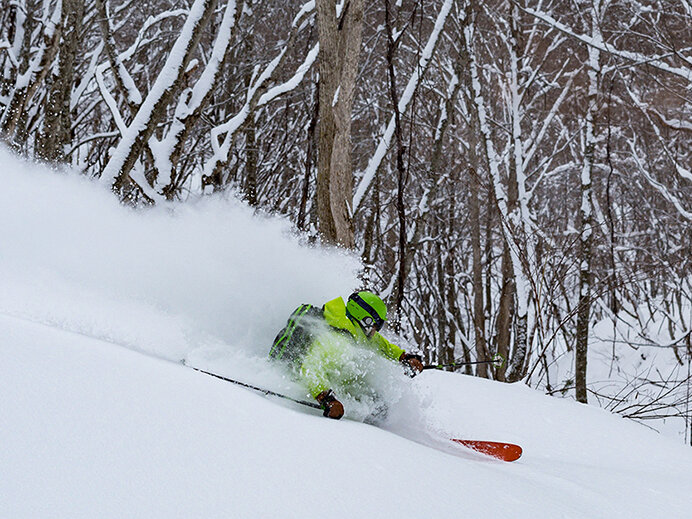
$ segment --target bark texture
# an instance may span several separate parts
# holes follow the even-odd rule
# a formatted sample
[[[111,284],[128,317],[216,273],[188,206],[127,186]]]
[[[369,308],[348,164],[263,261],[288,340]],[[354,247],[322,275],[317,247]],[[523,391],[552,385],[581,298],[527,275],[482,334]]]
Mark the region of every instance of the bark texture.
[[[351,129],[351,114],[361,46],[363,23],[363,0],[348,0],[337,18],[336,0],[316,0],[318,32],[320,45],[319,57],[320,64],[318,168],[317,187],[318,229],[324,241],[350,248],[354,248],[354,233],[352,217],[352,195],[353,189]]]
[[[45,114],[45,120],[37,144],[37,154],[45,160],[59,162],[65,162],[65,148],[71,141],[71,128],[72,124],[71,97],[72,89],[75,82],[75,61],[79,46],[85,7],[85,0],[63,0],[61,23],[62,38],[59,45],[59,57],[57,73],[53,78],[50,90],[46,99]]]

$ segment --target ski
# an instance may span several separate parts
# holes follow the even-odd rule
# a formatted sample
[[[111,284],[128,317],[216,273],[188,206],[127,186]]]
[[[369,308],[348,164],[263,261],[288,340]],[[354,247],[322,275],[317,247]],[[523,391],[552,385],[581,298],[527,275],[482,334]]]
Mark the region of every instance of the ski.
[[[501,442],[483,441],[456,439],[452,438],[451,441],[462,445],[475,451],[483,454],[503,461],[510,462],[514,461],[520,458],[522,454],[522,449],[519,445]]]
[[[458,439],[452,438],[451,441],[483,454],[503,461],[510,462],[517,460],[522,454],[522,448],[518,445],[500,442],[480,441]],[[200,369],[190,365],[189,366],[184,359],[181,362],[184,366],[189,367],[198,372],[265,394],[280,397],[294,402],[300,404],[322,410],[322,406],[317,403],[295,399],[292,397],[222,376],[218,374]]]

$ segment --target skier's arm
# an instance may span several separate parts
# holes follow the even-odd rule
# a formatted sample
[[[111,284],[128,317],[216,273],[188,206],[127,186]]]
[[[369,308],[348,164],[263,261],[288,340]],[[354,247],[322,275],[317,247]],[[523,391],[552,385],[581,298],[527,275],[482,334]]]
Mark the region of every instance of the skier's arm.
[[[380,352],[387,357],[393,360],[398,361],[401,357],[404,352],[404,350],[390,342],[381,335],[379,333],[375,333],[372,340],[376,345]]]
[[[333,346],[324,341],[317,339],[312,343],[304,357],[300,367],[300,374],[311,395],[316,398],[320,394],[331,389],[326,375],[330,367],[336,367],[337,357],[338,352],[334,350]]]
[[[423,371],[423,367],[421,356],[414,354],[408,354],[402,349],[388,341],[378,333],[377,333],[372,337],[381,352],[386,356],[396,361],[398,361],[404,365],[408,374],[412,377]]]
[[[324,416],[335,419],[340,419],[344,413],[344,408],[342,404],[334,395],[332,391],[329,387],[329,382],[326,375],[328,370],[333,368],[335,363],[338,362],[336,352],[331,344],[315,340],[309,349],[303,360],[300,369],[300,373],[311,394],[320,404],[324,410]]]

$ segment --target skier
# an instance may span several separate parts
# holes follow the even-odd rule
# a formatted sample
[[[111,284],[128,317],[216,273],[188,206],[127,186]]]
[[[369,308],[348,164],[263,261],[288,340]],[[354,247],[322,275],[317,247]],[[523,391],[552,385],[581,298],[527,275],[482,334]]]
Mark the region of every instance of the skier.
[[[358,291],[349,296],[347,303],[340,297],[327,302],[320,308],[310,305],[301,305],[290,317],[286,327],[281,330],[274,341],[269,356],[273,359],[286,361],[324,410],[324,416],[338,420],[344,415],[344,407],[331,388],[330,378],[335,378],[342,374],[343,363],[348,360],[343,354],[346,343],[367,348],[386,358],[400,362],[411,377],[423,371],[422,359],[419,355],[407,353],[402,349],[386,340],[379,332],[386,321],[387,308],[381,298],[369,291]]]

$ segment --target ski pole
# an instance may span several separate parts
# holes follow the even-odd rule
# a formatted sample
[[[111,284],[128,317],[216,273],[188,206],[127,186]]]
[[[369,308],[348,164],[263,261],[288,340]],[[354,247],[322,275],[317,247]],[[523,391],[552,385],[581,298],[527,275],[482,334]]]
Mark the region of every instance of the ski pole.
[[[196,368],[192,366],[188,366],[194,370],[222,380],[236,384],[240,386],[260,392],[266,395],[270,395],[286,399],[302,405],[322,410],[322,406],[316,403],[306,401],[292,398],[292,397],[269,390],[248,384],[213,373]]]
[[[492,359],[488,360],[474,361],[468,362],[459,360],[452,363],[447,364],[431,365],[427,365],[423,366],[423,370],[434,369],[441,369],[447,367],[456,367],[468,365],[487,364],[491,364],[495,367],[499,368],[503,366],[505,362],[505,360],[503,356],[497,353]]]

